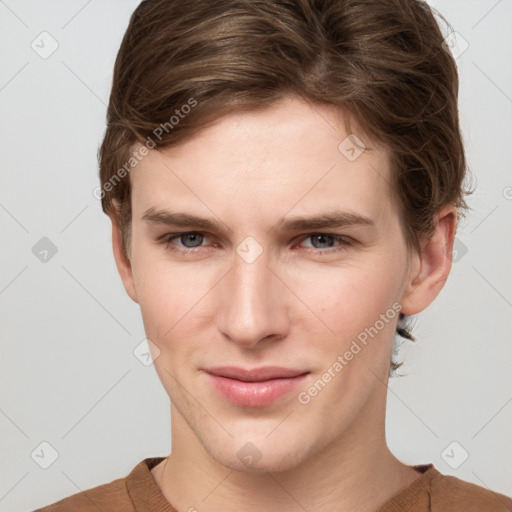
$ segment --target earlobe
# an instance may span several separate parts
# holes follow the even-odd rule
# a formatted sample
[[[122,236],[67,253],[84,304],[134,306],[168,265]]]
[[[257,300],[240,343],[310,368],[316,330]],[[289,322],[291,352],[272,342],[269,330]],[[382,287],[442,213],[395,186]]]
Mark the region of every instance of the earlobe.
[[[436,216],[434,220],[434,232],[430,238],[422,242],[420,252],[414,256],[416,264],[412,265],[407,288],[402,299],[402,311],[406,316],[417,314],[429,306],[438,295],[446,282],[451,269],[453,245],[457,221],[457,213],[454,207],[446,206]]]
[[[135,289],[131,263],[124,254],[122,243],[121,231],[118,222],[111,218],[112,224],[112,240],[113,252],[116,265],[125,289],[127,293],[133,301],[138,302]]]

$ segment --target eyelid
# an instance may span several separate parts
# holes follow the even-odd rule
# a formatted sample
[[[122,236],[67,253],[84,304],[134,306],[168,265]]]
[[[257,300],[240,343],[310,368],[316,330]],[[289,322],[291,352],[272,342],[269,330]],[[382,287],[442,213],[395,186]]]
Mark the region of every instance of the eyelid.
[[[330,236],[339,243],[331,248],[321,249],[310,247],[307,248],[310,249],[314,252],[323,252],[321,253],[335,252],[337,247],[341,247],[355,244],[355,240],[348,236],[337,233],[325,232],[321,231],[317,232],[315,231],[300,236],[298,242],[299,244],[311,237],[316,236]]]
[[[182,231],[180,232],[166,233],[156,241],[159,242],[166,243],[167,248],[173,239],[178,239],[182,236],[193,234],[203,235],[202,236],[207,239],[214,239],[215,237],[203,231],[195,230],[188,231]],[[177,247],[186,251],[192,251],[195,249],[199,249],[206,246],[202,245],[195,247],[190,248],[178,245]]]
[[[304,233],[295,238],[294,242],[294,246],[299,245],[304,241],[311,237],[321,235],[326,236],[330,236],[339,243],[329,248],[323,248],[305,247],[309,252],[317,254],[326,254],[338,252],[342,250],[348,246],[353,245],[357,242],[351,237],[337,233],[333,233],[326,231],[314,231],[312,232]],[[173,239],[179,239],[181,236],[193,234],[197,234],[202,235],[206,239],[210,238],[215,240],[215,236],[203,231],[194,230],[169,233],[167,233],[158,239],[158,243],[166,243],[166,249],[184,253],[192,253],[202,248],[209,247],[206,245],[200,245],[196,247],[187,247],[179,245],[175,245],[174,249],[170,249],[169,247]]]

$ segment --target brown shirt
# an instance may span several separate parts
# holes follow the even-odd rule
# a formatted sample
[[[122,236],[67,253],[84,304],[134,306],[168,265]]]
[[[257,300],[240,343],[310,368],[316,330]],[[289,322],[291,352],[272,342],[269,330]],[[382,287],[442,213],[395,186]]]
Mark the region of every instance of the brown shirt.
[[[376,512],[512,512],[512,499],[506,496],[454,477],[441,474],[432,464],[411,466],[422,475],[401,492],[379,508]],[[163,460],[163,456],[145,459],[136,466],[128,476],[70,496],[51,505],[38,509],[33,512],[118,512],[177,512],[163,495],[150,470]]]

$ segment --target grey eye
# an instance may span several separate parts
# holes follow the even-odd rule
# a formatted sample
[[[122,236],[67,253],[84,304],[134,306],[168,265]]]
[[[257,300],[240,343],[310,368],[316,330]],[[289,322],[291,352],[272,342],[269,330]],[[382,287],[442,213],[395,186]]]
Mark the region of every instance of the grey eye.
[[[192,248],[195,247],[201,246],[202,243],[205,236],[199,233],[187,233],[185,234],[180,235],[179,239],[182,244],[186,247]],[[188,239],[191,243],[190,245],[189,245],[184,241]]]

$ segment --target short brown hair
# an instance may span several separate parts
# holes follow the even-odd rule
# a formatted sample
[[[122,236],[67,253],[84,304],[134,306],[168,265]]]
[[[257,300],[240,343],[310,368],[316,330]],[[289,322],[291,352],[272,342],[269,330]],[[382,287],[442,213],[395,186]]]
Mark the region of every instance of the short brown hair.
[[[332,106],[346,112],[346,130],[351,133],[351,118],[363,130],[366,139],[382,144],[390,150],[393,174],[391,188],[397,201],[407,244],[415,248],[432,233],[434,216],[444,205],[453,204],[461,214],[465,208],[463,181],[466,171],[466,162],[458,115],[458,75],[456,62],[443,43],[444,38],[431,8],[420,0],[143,0],[133,13],[116,58],[104,139],[98,152],[103,211],[120,223],[125,257],[130,256],[131,201],[128,163],[136,166],[133,149],[138,145],[166,148],[184,141],[224,115],[238,111],[263,110],[288,95],[296,95],[310,102]],[[413,340],[405,328],[402,314],[397,333]]]

